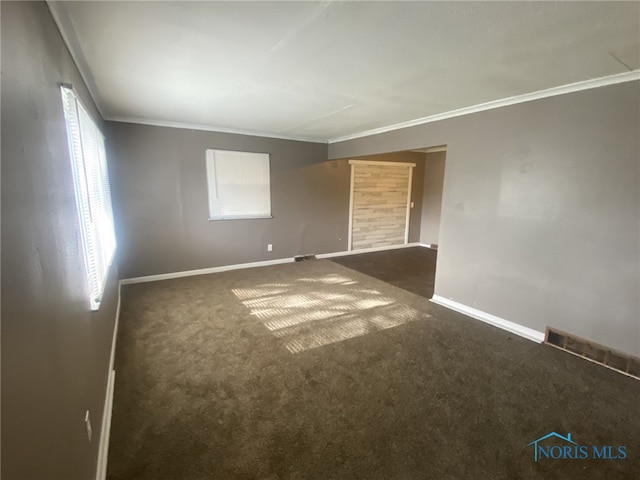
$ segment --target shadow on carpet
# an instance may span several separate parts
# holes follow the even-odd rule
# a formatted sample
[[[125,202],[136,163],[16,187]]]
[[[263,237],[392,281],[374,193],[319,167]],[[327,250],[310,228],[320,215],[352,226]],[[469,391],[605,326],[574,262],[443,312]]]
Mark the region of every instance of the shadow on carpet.
[[[598,479],[640,478],[639,415],[640,383],[552,348],[539,345],[441,308],[418,296],[329,261],[321,260],[124,286],[116,359],[116,382],[108,468],[109,480],[300,479]],[[571,436],[580,445],[626,445],[626,460],[535,460],[530,442],[552,431]]]

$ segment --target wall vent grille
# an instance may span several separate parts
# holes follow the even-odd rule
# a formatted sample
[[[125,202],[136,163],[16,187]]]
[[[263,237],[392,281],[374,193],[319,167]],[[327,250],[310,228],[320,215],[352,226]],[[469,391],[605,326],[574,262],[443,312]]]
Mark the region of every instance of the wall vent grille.
[[[640,358],[620,352],[594,342],[581,338],[551,327],[546,327],[545,343],[554,347],[586,359],[590,361],[604,366],[624,374],[640,380]]]

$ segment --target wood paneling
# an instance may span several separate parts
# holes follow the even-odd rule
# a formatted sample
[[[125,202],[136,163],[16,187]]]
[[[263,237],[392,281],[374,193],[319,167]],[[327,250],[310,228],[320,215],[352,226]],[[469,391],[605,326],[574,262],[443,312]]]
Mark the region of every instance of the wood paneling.
[[[405,240],[407,213],[407,204],[410,168],[405,166],[357,164],[354,169],[353,214],[352,231],[352,249],[355,250],[374,247],[405,244]]]

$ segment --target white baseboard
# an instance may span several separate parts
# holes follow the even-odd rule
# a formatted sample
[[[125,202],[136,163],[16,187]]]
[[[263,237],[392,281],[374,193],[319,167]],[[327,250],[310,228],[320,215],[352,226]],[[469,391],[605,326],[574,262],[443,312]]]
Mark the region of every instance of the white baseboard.
[[[434,295],[431,300],[432,302],[497,327],[535,342],[540,343],[544,341],[545,334],[544,333],[493,315],[440,296]]]
[[[96,476],[96,480],[106,480],[109,444],[111,420],[112,414],[115,377],[115,369],[110,371],[107,387],[107,392],[105,400],[105,406],[103,414],[103,418],[100,441],[98,459],[98,463]]]
[[[192,276],[209,274],[242,269],[268,266],[288,263],[292,263],[296,260],[292,257],[271,260],[229,265],[216,267],[154,275],[122,279],[120,285],[125,285],[157,281]],[[427,246],[416,242],[401,245],[377,247],[357,250],[334,252],[315,255],[316,258],[323,259],[341,256],[375,252],[379,251],[399,249],[418,246]]]
[[[230,265],[193,270],[146,276],[124,279],[121,282],[122,285],[126,285],[178,278],[192,276],[203,275],[241,269],[260,267],[295,262],[294,258],[283,258],[271,260]]]
[[[390,246],[375,247],[364,249],[355,250],[347,251],[334,252],[321,254],[317,254],[316,258],[322,259],[342,256],[353,255],[382,251],[389,250],[393,250],[411,247],[425,246],[419,243],[415,242],[400,245]]]
[[[419,243],[419,246],[421,246],[425,248],[434,249],[438,250],[437,249],[437,245],[434,246],[434,244],[429,244]]]
[[[112,338],[108,376],[102,420],[96,474],[96,480],[106,480],[109,443],[115,380],[115,372],[114,368],[116,344],[121,304],[121,282],[118,283],[118,296],[115,320]]]

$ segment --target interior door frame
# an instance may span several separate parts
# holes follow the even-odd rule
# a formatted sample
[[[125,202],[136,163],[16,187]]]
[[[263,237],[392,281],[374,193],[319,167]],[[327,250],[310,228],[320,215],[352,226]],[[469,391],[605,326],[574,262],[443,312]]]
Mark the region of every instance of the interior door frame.
[[[411,205],[413,170],[417,163],[364,160],[351,160],[350,158],[349,163],[351,167],[350,174],[350,189],[349,212],[348,239],[348,244],[347,251],[352,251],[353,221],[354,194],[355,184],[355,169],[357,165],[376,165],[399,166],[405,166],[409,168],[406,210],[404,244],[408,244],[410,215]]]

